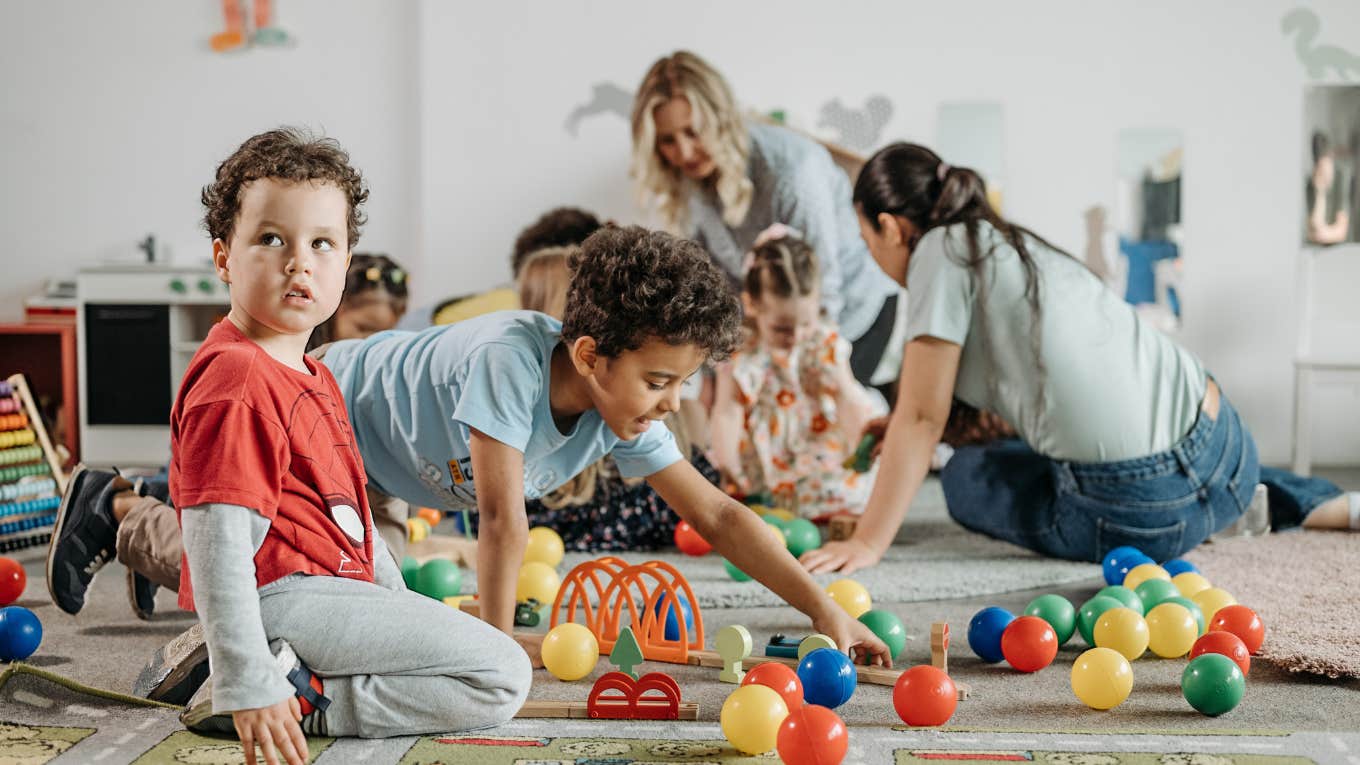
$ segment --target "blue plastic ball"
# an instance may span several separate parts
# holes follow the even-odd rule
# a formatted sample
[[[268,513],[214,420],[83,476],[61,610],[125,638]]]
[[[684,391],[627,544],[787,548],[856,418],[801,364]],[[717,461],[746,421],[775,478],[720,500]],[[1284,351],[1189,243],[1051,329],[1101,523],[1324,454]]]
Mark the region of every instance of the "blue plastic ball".
[[[1169,575],[1173,577],[1182,573],[1189,572],[1200,573],[1199,569],[1193,564],[1182,559],[1177,558],[1162,564],[1164,569]]]
[[[42,625],[37,616],[29,609],[19,606],[11,606],[0,609],[0,661],[10,662],[26,659],[37,650],[42,639]]]
[[[1154,563],[1152,559],[1136,548],[1128,546],[1122,546],[1113,549],[1104,556],[1102,564],[1105,581],[1109,585],[1121,585],[1130,569],[1143,563]]]
[[[806,654],[799,664],[797,674],[802,684],[806,703],[831,708],[837,707],[849,700],[855,690],[857,683],[856,671],[848,655],[831,648],[818,648]]]
[[[1002,661],[1004,657],[1001,647],[1001,638],[1005,628],[1016,618],[1011,612],[999,607],[992,606],[983,609],[973,616],[969,624],[967,636],[969,646],[984,662],[995,663]]]
[[[653,610],[659,619],[663,611],[666,611],[666,618],[664,636],[665,640],[680,640],[679,622],[674,608],[667,610],[665,605],[670,595],[662,595],[657,601]],[[679,610],[683,613],[687,639],[692,639],[695,633],[693,617],[691,607],[685,598],[679,597],[677,601]]]

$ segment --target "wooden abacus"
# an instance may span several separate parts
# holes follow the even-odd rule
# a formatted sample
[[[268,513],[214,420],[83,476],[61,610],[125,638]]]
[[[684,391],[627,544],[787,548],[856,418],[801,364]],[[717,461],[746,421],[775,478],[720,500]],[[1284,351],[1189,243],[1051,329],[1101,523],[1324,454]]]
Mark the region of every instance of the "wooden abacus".
[[[67,479],[40,417],[24,376],[16,374],[0,382],[0,553],[48,543]]]

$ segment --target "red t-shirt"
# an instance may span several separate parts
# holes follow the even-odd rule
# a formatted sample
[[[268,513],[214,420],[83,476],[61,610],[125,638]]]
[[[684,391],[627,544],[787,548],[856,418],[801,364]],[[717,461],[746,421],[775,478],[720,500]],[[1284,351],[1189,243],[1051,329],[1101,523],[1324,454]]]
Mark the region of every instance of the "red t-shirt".
[[[254,559],[259,587],[296,572],[373,581],[372,546],[364,470],[335,379],[324,365],[306,357],[310,375],[285,366],[243,335],[232,322],[223,319],[212,330],[189,364],[171,414],[172,459],[169,474],[171,495],[178,509],[220,502],[252,508],[272,523]],[[182,565],[179,604],[193,611],[193,597],[187,556]]]

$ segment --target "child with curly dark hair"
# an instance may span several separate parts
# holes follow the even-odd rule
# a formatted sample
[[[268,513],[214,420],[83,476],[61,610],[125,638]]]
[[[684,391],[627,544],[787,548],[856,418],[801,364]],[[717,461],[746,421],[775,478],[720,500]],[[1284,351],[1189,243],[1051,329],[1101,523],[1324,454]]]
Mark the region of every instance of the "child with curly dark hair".
[[[498,312],[417,333],[387,332],[365,340],[335,342],[326,357],[354,414],[355,433],[371,480],[383,491],[424,506],[447,510],[476,509],[481,519],[476,563],[482,617],[508,634],[513,628],[516,576],[522,562],[529,524],[524,502],[551,492],[609,453],[624,477],[641,477],[724,556],[810,617],[816,630],[832,637],[842,648],[887,661],[886,646],[829,599],[750,510],[722,493],[682,457],[669,430],[656,422],[679,407],[681,384],[707,360],[726,358],[740,339],[740,307],[724,276],[696,243],[630,226],[597,230],[568,261],[572,274],[563,321],[527,310]]]

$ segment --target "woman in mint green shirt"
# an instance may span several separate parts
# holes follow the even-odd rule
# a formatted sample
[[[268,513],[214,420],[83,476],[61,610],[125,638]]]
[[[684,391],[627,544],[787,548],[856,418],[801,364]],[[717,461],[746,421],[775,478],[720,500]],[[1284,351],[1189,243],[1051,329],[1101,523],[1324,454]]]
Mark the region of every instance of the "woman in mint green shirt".
[[[1274,526],[1345,526],[1360,521],[1360,494],[1346,495],[1330,483],[1260,467],[1251,434],[1195,356],[1147,324],[1080,263],[1036,234],[1001,218],[988,203],[982,178],[971,169],[951,167],[925,147],[898,143],[875,153],[860,173],[853,193],[862,235],[874,259],[889,277],[909,289],[906,348],[897,404],[886,426],[880,458],[895,469],[882,471],[853,538],[804,555],[803,562],[812,571],[852,571],[877,562],[888,547],[925,476],[954,399],[997,414],[1013,425],[1020,439],[960,448],[941,476],[949,511],[961,525],[1054,557],[1096,561],[1114,547],[1133,545],[1158,561],[1176,557],[1241,517],[1259,480],[1269,487]]]

